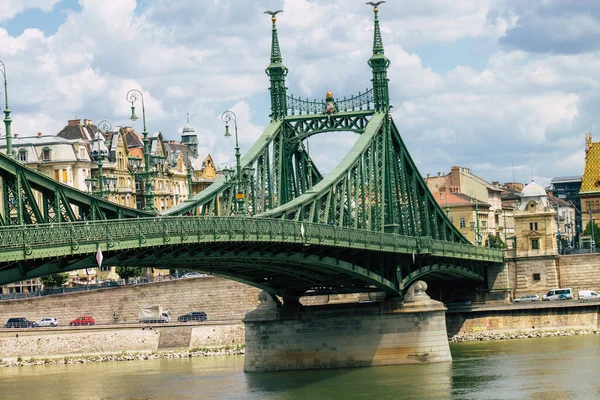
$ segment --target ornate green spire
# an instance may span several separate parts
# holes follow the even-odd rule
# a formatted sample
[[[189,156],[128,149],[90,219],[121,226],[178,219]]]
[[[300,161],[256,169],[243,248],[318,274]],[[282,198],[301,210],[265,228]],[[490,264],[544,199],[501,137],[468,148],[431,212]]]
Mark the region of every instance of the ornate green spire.
[[[374,29],[373,54],[368,62],[369,66],[372,67],[375,110],[378,112],[387,112],[389,108],[389,94],[387,72],[390,63],[389,59],[385,56],[378,17],[378,6],[386,1],[378,1],[365,3],[374,7]]]
[[[276,15],[284,10],[278,10],[276,11],[265,11],[265,13],[271,15],[272,27],[271,64],[267,67],[266,72],[270,79],[271,105],[271,119],[276,120],[284,118],[287,112],[285,78],[289,70],[284,65],[283,66],[276,25]]]

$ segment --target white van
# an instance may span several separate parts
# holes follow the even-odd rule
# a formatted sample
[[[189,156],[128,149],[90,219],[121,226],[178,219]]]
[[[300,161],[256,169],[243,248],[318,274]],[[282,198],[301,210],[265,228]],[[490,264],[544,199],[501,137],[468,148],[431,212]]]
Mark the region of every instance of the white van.
[[[600,300],[600,294],[590,290],[582,290],[578,292],[578,298],[581,300]]]
[[[557,289],[553,289],[543,296],[541,300],[545,301],[562,300],[573,299],[573,295],[572,290],[571,288],[561,288]]]

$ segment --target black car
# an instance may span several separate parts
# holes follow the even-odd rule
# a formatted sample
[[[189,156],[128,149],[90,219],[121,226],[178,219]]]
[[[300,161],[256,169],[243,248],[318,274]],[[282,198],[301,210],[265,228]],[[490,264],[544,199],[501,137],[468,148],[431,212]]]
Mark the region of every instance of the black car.
[[[179,316],[178,319],[179,322],[186,322],[191,321],[202,322],[207,320],[207,316],[205,312],[200,311],[196,311],[194,312],[190,312],[184,315]]]
[[[18,318],[10,318],[4,326],[6,328],[34,328],[39,327],[38,323],[33,321],[29,321],[25,318],[20,317]]]

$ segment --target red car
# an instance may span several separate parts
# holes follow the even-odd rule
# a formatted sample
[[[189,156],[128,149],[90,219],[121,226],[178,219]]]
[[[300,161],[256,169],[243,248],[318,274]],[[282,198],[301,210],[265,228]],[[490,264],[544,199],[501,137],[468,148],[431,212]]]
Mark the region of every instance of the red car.
[[[72,326],[77,326],[88,325],[86,326],[94,325],[95,323],[94,319],[90,316],[82,316],[71,321],[70,324]]]

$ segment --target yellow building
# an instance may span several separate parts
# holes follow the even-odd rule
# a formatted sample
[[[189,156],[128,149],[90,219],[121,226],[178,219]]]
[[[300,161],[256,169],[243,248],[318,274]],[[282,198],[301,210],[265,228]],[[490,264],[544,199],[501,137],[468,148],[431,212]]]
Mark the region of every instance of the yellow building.
[[[448,216],[455,227],[470,241],[475,245],[485,245],[487,237],[486,235],[488,224],[489,211],[490,205],[477,200],[461,193],[449,193],[443,192],[433,193],[434,196],[439,205],[448,213]]]
[[[548,199],[547,193],[543,187],[535,182],[532,182],[525,186],[521,192],[519,205],[514,214],[515,222],[516,250],[516,257],[546,256],[558,254],[556,241],[557,228],[555,218],[556,212],[552,207]]]
[[[592,218],[598,221],[600,217],[600,143],[596,143],[592,142],[592,133],[585,133],[585,165],[579,194],[581,201],[582,230],[585,230]]]
[[[448,174],[438,173],[436,177],[428,175],[424,178],[428,187],[433,194],[445,192],[454,193],[460,193],[487,205],[487,209],[488,214],[485,218],[485,227],[480,227],[480,232],[483,238],[483,244],[488,236],[500,235],[502,237],[506,237],[506,231],[505,227],[513,225],[510,213],[507,213],[503,208],[501,195],[502,189],[495,185],[488,182],[471,172],[469,168],[457,166],[453,166]]]

